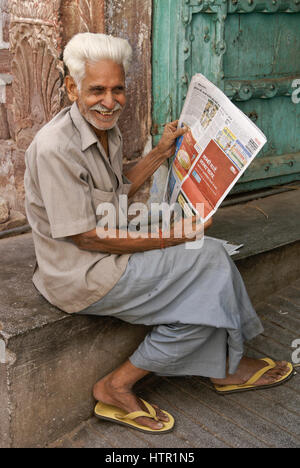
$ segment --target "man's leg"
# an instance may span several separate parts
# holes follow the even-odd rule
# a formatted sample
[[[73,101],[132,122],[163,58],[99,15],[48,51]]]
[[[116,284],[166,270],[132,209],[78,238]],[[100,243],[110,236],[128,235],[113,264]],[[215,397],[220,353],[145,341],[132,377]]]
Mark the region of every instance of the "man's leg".
[[[260,360],[248,358],[249,357],[244,356],[241,360],[236,373],[232,375],[227,373],[226,378],[222,379],[210,379],[213,383],[221,386],[224,385],[242,385],[246,383],[255,373],[261,369],[266,366],[266,363]],[[275,368],[270,370],[259,379],[254,385],[258,387],[260,386],[269,385],[276,382],[279,378],[285,375],[290,370],[285,361],[277,361]]]
[[[129,413],[141,410],[147,411],[142,402],[134,394],[132,390],[135,383],[147,375],[149,371],[137,368],[128,359],[124,364],[102,379],[94,386],[93,393],[95,399],[104,403],[115,406]],[[145,417],[140,417],[135,419],[136,422],[152,429],[160,429],[163,427],[163,421],[168,421],[168,417],[161,412],[159,408],[154,405],[151,405],[157,410],[157,416],[162,422],[157,422],[152,419]]]
[[[93,394],[95,399],[104,403],[118,407],[128,413],[141,410],[147,411],[142,402],[133,393],[132,388],[135,383],[147,375],[149,371],[144,370],[137,368],[128,360],[119,368],[99,381],[94,387]],[[261,361],[244,357],[240,363],[237,373],[233,375],[229,375],[224,379],[211,379],[212,382],[218,385],[245,384],[250,377],[265,365]],[[256,382],[255,386],[269,385],[276,382],[278,378],[286,374],[288,370],[285,362],[277,362],[277,366],[268,372]],[[152,406],[156,409],[158,418],[162,422],[158,422],[146,417],[138,417],[135,421],[142,425],[155,430],[162,429],[164,420],[166,423],[168,419],[160,410],[157,406],[152,404]]]
[[[150,332],[130,359],[131,363],[140,368],[152,369],[156,374],[172,376],[189,375],[209,377],[212,382],[218,385],[241,385],[247,382],[256,372],[265,367],[266,363],[258,359],[252,359],[242,355],[236,373],[230,373],[226,361],[228,334],[226,330],[193,325],[171,324],[156,327]],[[278,361],[275,368],[271,369],[256,382],[254,386],[259,386],[271,384],[289,371],[286,361]],[[213,376],[222,374],[224,366],[226,370],[224,378],[217,378]]]

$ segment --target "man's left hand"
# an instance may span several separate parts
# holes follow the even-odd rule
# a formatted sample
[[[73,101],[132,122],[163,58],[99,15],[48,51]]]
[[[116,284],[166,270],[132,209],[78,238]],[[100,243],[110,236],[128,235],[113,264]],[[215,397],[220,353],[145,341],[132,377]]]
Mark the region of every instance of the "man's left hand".
[[[178,125],[178,120],[167,124],[166,123],[163,134],[156,148],[158,152],[159,152],[163,159],[167,159],[173,156],[175,152],[176,148],[176,139],[182,136],[188,131],[187,127],[181,129],[177,129]]]

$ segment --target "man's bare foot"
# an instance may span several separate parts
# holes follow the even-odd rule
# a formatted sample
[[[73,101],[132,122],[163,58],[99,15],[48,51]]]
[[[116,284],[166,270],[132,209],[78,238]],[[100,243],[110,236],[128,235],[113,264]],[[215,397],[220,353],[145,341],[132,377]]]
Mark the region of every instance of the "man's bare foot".
[[[135,396],[130,387],[114,382],[114,376],[110,374],[102,379],[94,386],[93,393],[95,399],[104,403],[115,406],[123,410],[127,413],[144,410],[148,413],[147,409],[141,400]],[[169,418],[155,405],[151,405],[156,409],[156,413],[159,421],[156,421],[147,417],[140,417],[135,419],[136,422],[149,428],[158,430],[164,428],[163,422],[168,422]]]
[[[228,374],[226,378],[222,379],[211,379],[212,383],[222,386],[223,385],[242,385],[246,383],[255,373],[267,365],[265,361],[243,357],[240,363],[236,373],[233,375]],[[287,366],[287,362],[283,361],[276,362],[276,367],[266,372],[254,385],[256,386],[269,385],[276,382],[279,378],[283,376],[289,371],[289,367]]]

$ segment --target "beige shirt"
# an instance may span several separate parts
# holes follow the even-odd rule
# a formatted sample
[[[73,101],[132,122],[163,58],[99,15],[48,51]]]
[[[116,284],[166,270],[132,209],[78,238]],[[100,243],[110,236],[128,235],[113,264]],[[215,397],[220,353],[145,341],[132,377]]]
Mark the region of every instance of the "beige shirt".
[[[37,261],[33,282],[42,295],[52,304],[68,313],[77,313],[100,299],[112,289],[125,271],[130,255],[114,255],[80,250],[68,237],[95,229],[97,225],[96,209],[99,204],[105,202],[113,202],[118,213],[119,203],[119,195],[128,195],[131,184],[122,174],[122,137],[117,127],[110,131],[108,136],[110,160],[106,157],[104,150],[92,128],[83,117],[75,103],[71,108],[64,109],[49,123],[39,131],[26,153],[25,189],[26,195],[26,213],[32,229]]]

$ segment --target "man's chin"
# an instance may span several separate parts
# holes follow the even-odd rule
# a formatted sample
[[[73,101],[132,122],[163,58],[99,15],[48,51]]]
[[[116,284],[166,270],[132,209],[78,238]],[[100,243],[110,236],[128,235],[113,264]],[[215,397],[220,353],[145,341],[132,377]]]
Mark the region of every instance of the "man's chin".
[[[112,129],[116,126],[118,121],[120,117],[120,115],[119,115],[113,119],[113,120],[105,122],[101,122],[101,121],[93,117],[89,116],[85,116],[86,120],[96,129],[102,131],[107,131]]]
[[[93,124],[91,125],[95,128],[94,129],[102,131],[107,131],[111,130],[116,126],[117,122],[113,123],[115,124],[103,126],[104,125],[97,125]]]

